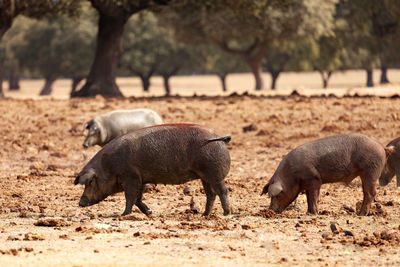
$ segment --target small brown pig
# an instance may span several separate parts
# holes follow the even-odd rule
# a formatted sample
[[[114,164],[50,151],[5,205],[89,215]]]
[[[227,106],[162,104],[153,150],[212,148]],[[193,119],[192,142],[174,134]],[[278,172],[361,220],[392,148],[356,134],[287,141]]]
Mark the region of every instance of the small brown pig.
[[[379,179],[379,183],[381,186],[385,186],[391,181],[395,174],[396,176],[397,187],[400,187],[400,137],[393,140],[388,143],[387,147],[393,147],[393,153],[392,153],[388,156],[387,161],[381,175]]]
[[[288,205],[296,199],[299,193],[305,191],[307,197],[308,213],[314,214],[318,212],[317,203],[321,185],[327,183],[343,182],[347,184],[351,182],[355,177],[360,176],[361,178],[364,197],[359,215],[368,215],[370,206],[376,194],[376,183],[384,167],[386,160],[386,155],[392,150],[389,148],[385,148],[378,142],[366,136],[359,134],[344,134],[329,137],[313,141],[300,146],[296,148],[286,155],[280,163],[277,169],[267,184],[263,189],[262,194],[268,193],[271,198],[270,208],[277,213],[281,213]]]
[[[230,141],[230,136],[219,137],[208,129],[194,124],[164,124],[140,129],[118,137],[107,144],[93,157],[76,177],[74,184],[84,184],[85,188],[78,205],[83,207],[95,204],[115,193],[124,191],[126,201],[126,207],[123,215],[131,213],[134,203],[146,216],[152,213],[142,201],[144,185],[148,183],[157,184],[181,184],[194,179],[201,179],[207,197],[205,210],[203,215],[209,215],[217,194],[221,201],[225,216],[230,213],[227,191],[224,180],[230,169],[230,159],[229,152],[225,144]]]

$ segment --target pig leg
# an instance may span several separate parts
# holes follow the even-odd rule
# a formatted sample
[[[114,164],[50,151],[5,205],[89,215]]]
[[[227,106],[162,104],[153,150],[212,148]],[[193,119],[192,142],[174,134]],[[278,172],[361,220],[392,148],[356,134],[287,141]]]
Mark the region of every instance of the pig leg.
[[[318,200],[320,191],[321,183],[316,181],[312,183],[306,190],[307,201],[308,207],[307,213],[313,214],[317,214],[318,212]]]
[[[376,190],[375,185],[376,181],[377,180],[372,177],[368,176],[362,176],[362,185],[364,198],[363,199],[362,205],[358,214],[358,215],[363,216],[365,216],[369,214],[370,207],[372,202],[374,199],[376,194]]]
[[[212,190],[210,184],[202,180],[202,182],[206,195],[207,200],[206,201],[206,206],[205,210],[203,214],[203,216],[208,216],[210,213],[214,203],[216,196],[216,195]]]
[[[219,197],[224,211],[223,215],[228,215],[230,212],[228,197],[227,191],[228,193],[228,191],[223,180],[218,183],[214,184],[211,184],[213,190]]]
[[[123,185],[124,192],[126,200],[126,206],[125,210],[122,215],[126,215],[131,213],[133,205],[137,202],[138,194],[138,190],[139,186],[138,183],[138,179],[133,178],[131,179],[127,179],[127,180]]]
[[[152,214],[152,211],[148,208],[146,204],[142,202],[142,198],[144,189],[144,185],[143,184],[139,190],[138,189],[138,194],[137,198],[136,205],[142,213],[143,213],[148,216]]]
[[[397,187],[400,187],[400,169],[397,169],[396,172],[396,177]]]

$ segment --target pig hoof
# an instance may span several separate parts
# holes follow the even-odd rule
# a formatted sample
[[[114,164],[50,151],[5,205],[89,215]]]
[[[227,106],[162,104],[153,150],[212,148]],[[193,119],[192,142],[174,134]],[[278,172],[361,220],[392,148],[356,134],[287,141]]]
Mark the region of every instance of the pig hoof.
[[[150,210],[146,211],[145,215],[148,216],[149,216],[153,213],[151,212],[153,211]]]
[[[127,212],[128,211],[124,211],[121,216],[123,216],[127,215],[131,213],[131,211]]]
[[[210,212],[205,212],[201,215],[204,217],[211,215],[210,214]]]
[[[224,211],[223,215],[226,216],[230,214],[230,211]]]

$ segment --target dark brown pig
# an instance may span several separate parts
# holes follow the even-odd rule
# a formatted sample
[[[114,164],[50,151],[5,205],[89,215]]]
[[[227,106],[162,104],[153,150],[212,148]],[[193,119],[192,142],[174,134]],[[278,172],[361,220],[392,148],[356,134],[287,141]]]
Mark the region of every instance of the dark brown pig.
[[[305,191],[307,197],[308,209],[308,213],[314,214],[318,212],[317,203],[321,185],[327,183],[343,182],[347,184],[351,182],[355,177],[360,176],[361,178],[364,197],[359,215],[367,215],[376,193],[376,183],[384,167],[386,159],[386,154],[390,150],[384,148],[380,143],[366,136],[359,134],[343,134],[329,137],[313,141],[297,147],[284,157],[272,177],[263,189],[262,194],[268,193],[271,198],[270,208],[277,213],[281,213],[291,202],[295,200],[300,192]]]
[[[230,141],[230,136],[219,137],[208,129],[194,124],[164,124],[134,131],[119,137],[106,144],[87,164],[75,179],[75,184],[85,184],[85,189],[78,205],[83,207],[95,204],[112,194],[123,191],[126,199],[126,207],[123,215],[131,213],[134,203],[146,216],[152,213],[142,201],[143,186],[148,183],[159,184],[181,184],[196,179],[201,179],[207,198],[205,211],[202,215],[209,215],[217,194],[219,196],[225,215],[229,214],[229,205],[226,186],[224,180],[230,169],[230,159],[229,152],[225,144]]]
[[[397,187],[400,187],[400,137],[393,140],[388,143],[387,147],[393,147],[393,152],[389,155],[388,156],[387,161],[381,175],[379,179],[379,183],[381,186],[385,186],[391,181],[395,174],[396,176]]]

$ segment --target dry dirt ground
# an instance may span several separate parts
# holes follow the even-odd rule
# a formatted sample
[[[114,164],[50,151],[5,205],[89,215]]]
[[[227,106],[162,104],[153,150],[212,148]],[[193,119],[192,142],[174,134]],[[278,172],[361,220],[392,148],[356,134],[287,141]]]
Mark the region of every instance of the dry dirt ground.
[[[320,197],[320,215],[306,215],[306,197],[300,194],[295,206],[278,216],[267,211],[270,199],[259,194],[284,155],[297,146],[312,140],[339,133],[360,132],[385,143],[400,135],[400,98],[307,98],[298,96],[269,98],[243,96],[238,97],[146,99],[104,99],[100,97],[92,99],[52,100],[22,100],[8,99],[0,100],[0,241],[0,266],[22,266],[165,265],[194,265],[207,266],[234,265],[247,266],[280,264],[285,265],[348,266],[361,265],[400,265],[400,197],[394,181],[385,187],[379,187],[372,215],[364,217],[356,216],[357,203],[363,199],[359,177],[348,186],[340,184],[323,185]],[[218,199],[210,217],[204,218],[190,210],[189,205],[192,197],[200,208],[200,212],[204,211],[205,198],[199,180],[180,186],[158,185],[158,190],[144,193],[144,201],[154,213],[148,218],[135,209],[131,216],[119,217],[124,208],[125,201],[122,194],[115,195],[92,207],[80,208],[77,203],[84,187],[73,185],[74,176],[100,148],[96,147],[85,150],[81,147],[84,137],[81,131],[84,122],[96,115],[116,109],[128,109],[140,107],[151,108],[160,113],[166,122],[195,122],[209,127],[219,134],[232,134],[232,140],[229,146],[232,161],[231,170],[225,181],[231,189],[229,195],[234,214],[225,217]],[[193,189],[192,196],[182,193],[185,185]],[[251,131],[244,132],[243,127],[251,125]]]

